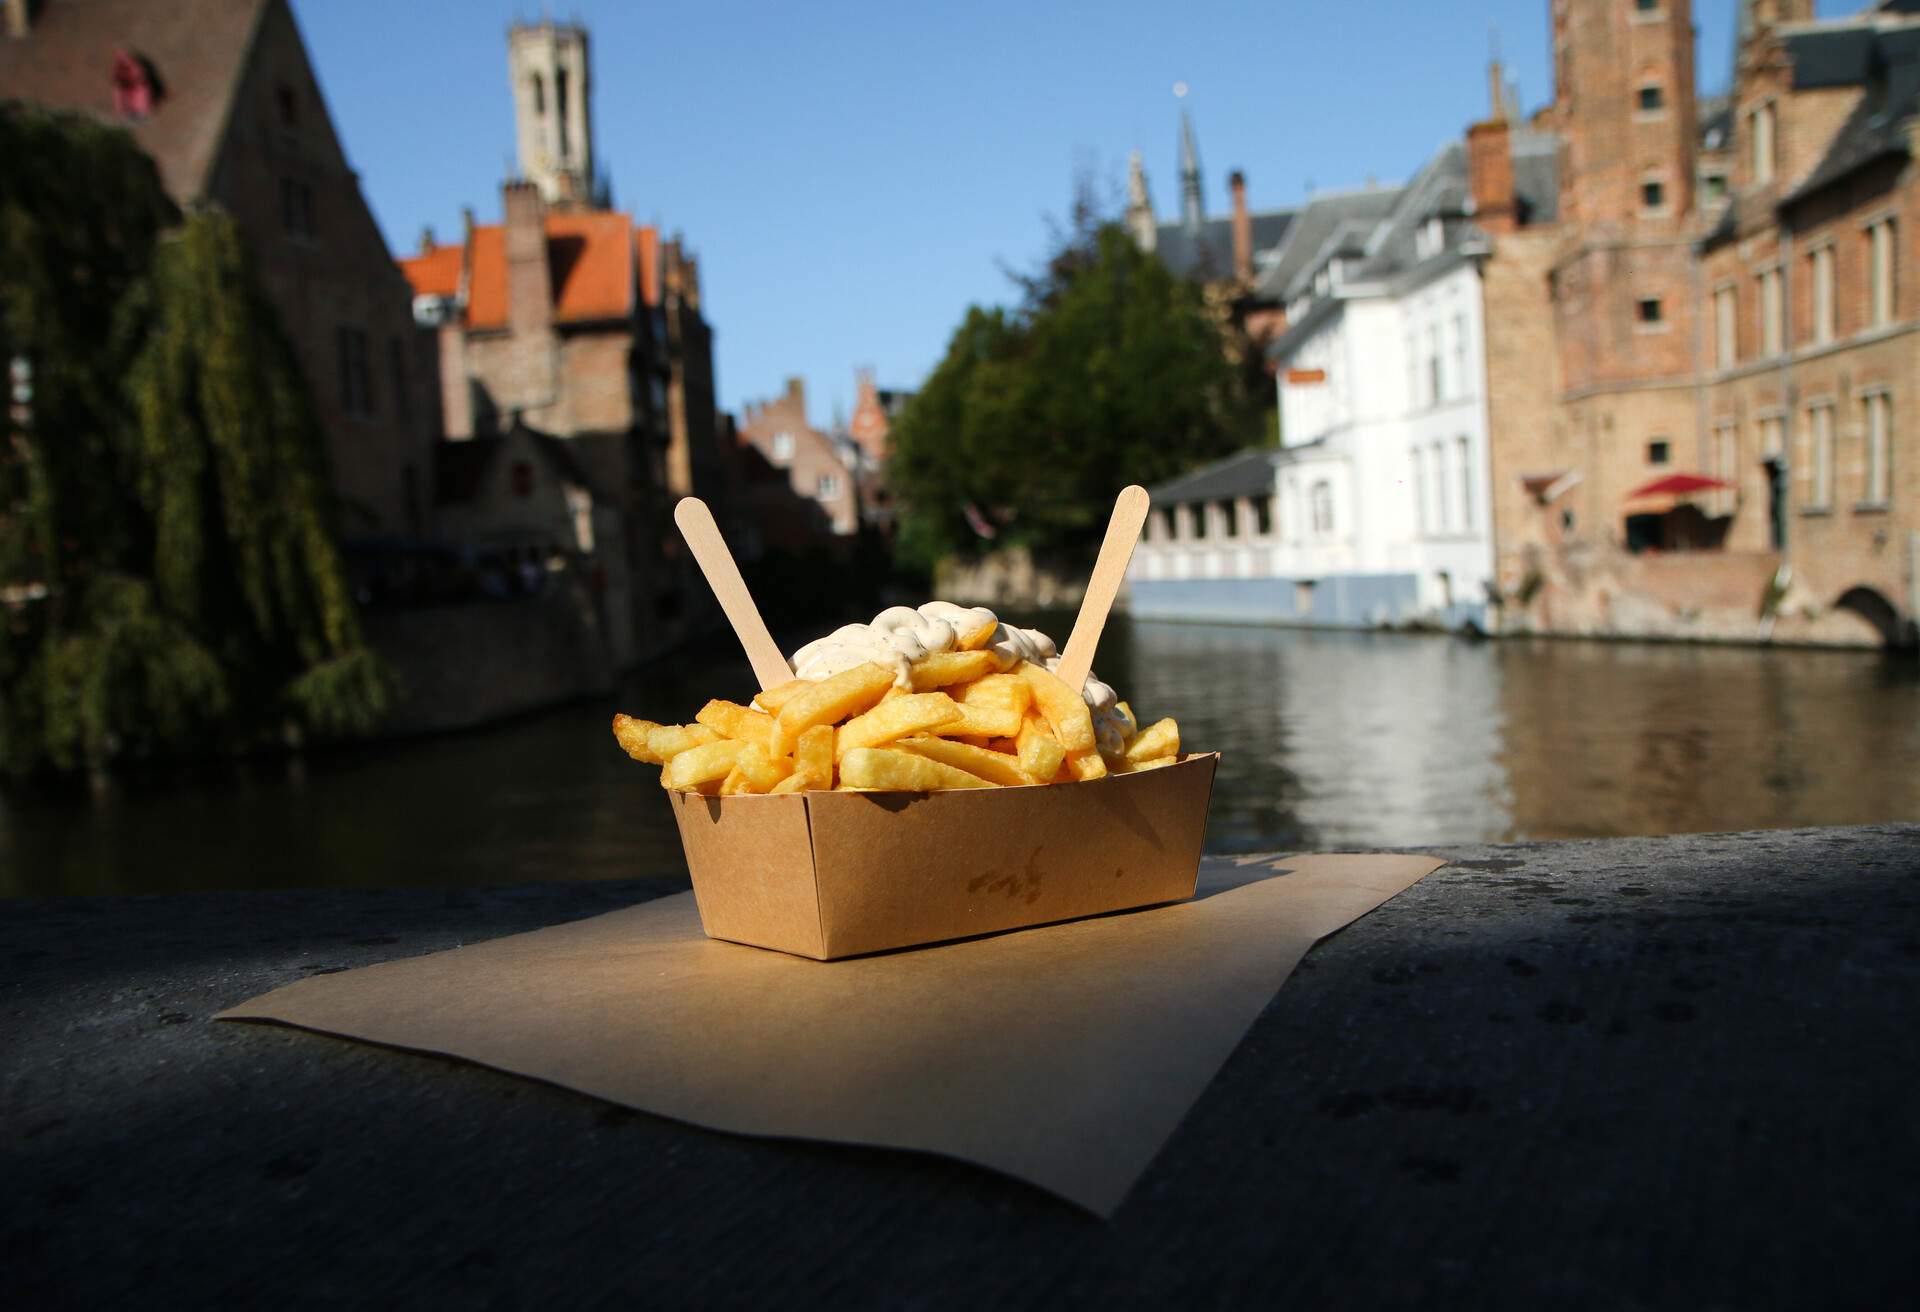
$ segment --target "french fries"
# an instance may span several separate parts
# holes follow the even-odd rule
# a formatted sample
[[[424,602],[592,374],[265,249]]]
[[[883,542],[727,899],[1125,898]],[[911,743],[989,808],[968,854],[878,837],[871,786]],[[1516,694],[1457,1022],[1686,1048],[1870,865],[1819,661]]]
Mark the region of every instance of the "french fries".
[[[866,663],[819,680],[796,679],[756,694],[745,704],[720,698],[706,702],[690,724],[661,724],[620,714],[613,717],[612,730],[619,747],[635,761],[658,765],[665,788],[721,796],[789,794],[813,791],[929,791],[1082,782],[1158,768],[1180,760],[1179,726],[1169,717],[1142,729],[1124,701],[1101,715],[1106,747],[1099,747],[1093,715],[1080,693],[1042,666],[1016,658],[1012,669],[999,668],[1006,655],[988,649],[996,624],[959,636],[957,650],[932,654],[905,667]]]

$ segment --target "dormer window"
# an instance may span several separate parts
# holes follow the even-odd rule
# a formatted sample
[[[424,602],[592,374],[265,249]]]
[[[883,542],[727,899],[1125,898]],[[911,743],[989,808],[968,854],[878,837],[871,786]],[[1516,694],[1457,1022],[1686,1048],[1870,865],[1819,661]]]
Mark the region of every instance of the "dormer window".
[[[1428,218],[1415,233],[1414,241],[1416,258],[1424,260],[1438,253],[1444,245],[1444,225],[1442,219],[1436,215]]]

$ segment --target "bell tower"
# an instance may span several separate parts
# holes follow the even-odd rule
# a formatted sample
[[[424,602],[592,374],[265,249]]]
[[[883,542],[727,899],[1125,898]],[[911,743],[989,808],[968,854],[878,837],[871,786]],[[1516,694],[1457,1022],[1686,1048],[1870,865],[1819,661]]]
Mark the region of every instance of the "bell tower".
[[[587,33],[583,27],[546,20],[532,24],[516,24],[509,29],[509,69],[515,109],[519,169],[522,177],[537,187],[548,206],[562,208],[592,204],[593,173]]]

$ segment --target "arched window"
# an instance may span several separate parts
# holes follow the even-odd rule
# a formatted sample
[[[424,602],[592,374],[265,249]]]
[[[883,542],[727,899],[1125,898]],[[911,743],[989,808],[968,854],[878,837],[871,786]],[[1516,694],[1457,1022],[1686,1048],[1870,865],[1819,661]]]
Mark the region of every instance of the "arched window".
[[[539,115],[545,115],[545,99],[544,82],[540,74],[536,72],[529,77],[532,95],[534,114]]]

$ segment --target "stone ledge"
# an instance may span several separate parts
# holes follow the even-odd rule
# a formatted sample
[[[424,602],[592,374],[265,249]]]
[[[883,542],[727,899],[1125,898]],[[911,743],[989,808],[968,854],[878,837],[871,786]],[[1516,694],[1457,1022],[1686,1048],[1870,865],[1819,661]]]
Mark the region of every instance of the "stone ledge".
[[[1450,848],[1450,865],[1313,951],[1227,1064],[1111,1225],[983,1170],[891,1152],[743,1139],[705,1132],[462,1064],[266,1027],[207,1024],[219,1008],[291,980],[594,914],[681,886],[667,880],[449,891],[261,893],[9,903],[0,919],[1,1254],[22,1306],[72,1302],[486,1302],[785,1301],[797,1294],[936,1306],[1194,1303],[1733,1306],[1879,1303],[1912,1284],[1920,1152],[1910,1109],[1920,1074],[1920,825]]]

